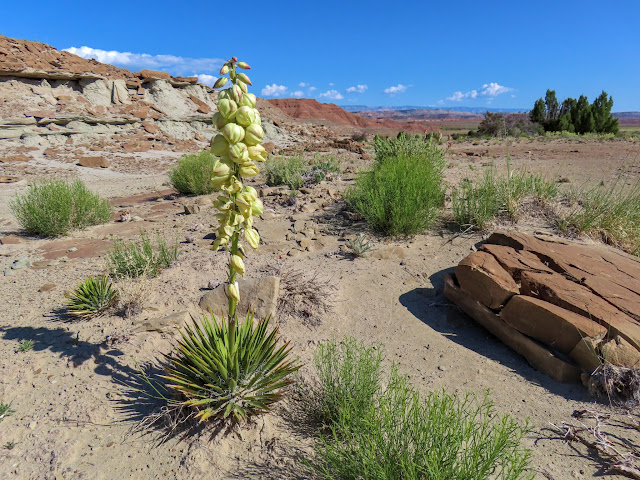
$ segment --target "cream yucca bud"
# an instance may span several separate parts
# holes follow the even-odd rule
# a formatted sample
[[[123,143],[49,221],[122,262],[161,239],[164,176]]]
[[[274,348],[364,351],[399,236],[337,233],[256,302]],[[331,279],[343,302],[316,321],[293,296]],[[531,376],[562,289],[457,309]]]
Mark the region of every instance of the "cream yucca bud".
[[[220,70],[220,75],[226,75],[229,71],[230,69],[228,64],[225,64]]]
[[[223,87],[227,83],[228,79],[227,77],[221,77],[217,79],[218,80],[214,83],[213,88],[215,89]]]
[[[233,269],[241,275],[244,276],[245,270],[245,268],[243,260],[241,256],[237,255],[231,255],[231,257],[230,262]]]
[[[251,93],[247,93],[243,95],[242,100],[241,102],[242,106],[246,106],[251,108],[255,108],[256,104],[256,96]]]
[[[251,213],[256,216],[262,215],[264,208],[262,201],[260,199],[256,199],[252,204]]]
[[[219,101],[217,106],[220,114],[227,120],[233,120],[237,111],[237,103],[233,100],[225,98]]]
[[[214,155],[219,156],[226,155],[229,150],[229,143],[225,137],[220,134],[218,134],[212,139],[210,147],[211,151]]]
[[[256,124],[250,124],[245,130],[244,143],[249,146],[255,146],[259,144],[262,140],[264,135],[264,131],[260,125]]]
[[[239,86],[243,93],[243,95],[247,93],[248,93],[248,88],[246,84],[240,80],[238,80],[237,83],[238,87]]]
[[[214,115],[212,120],[214,125],[215,125],[218,130],[222,130],[222,128],[229,122],[219,113],[221,112],[216,112]]]
[[[258,194],[255,188],[250,186],[246,186],[243,193],[247,194],[252,200],[253,201],[257,200],[258,198]]]
[[[267,153],[262,145],[257,145],[255,146],[248,147],[248,154],[250,159],[254,161],[263,162],[267,159]]]
[[[238,62],[237,65],[239,68],[244,69],[250,69],[251,67],[245,62]]]
[[[229,94],[231,99],[237,103],[240,103],[243,95],[242,89],[238,85],[234,85],[230,90]]]
[[[229,147],[229,155],[230,159],[237,163],[242,163],[248,160],[248,150],[247,146],[243,143],[239,142]]]
[[[227,186],[230,181],[231,177],[232,176],[226,175],[219,175],[221,176],[216,176],[211,179],[210,183],[211,187],[217,190]]]
[[[228,297],[238,302],[240,301],[240,297],[239,290],[237,282],[236,282],[229,284],[227,287],[227,293]]]
[[[225,164],[225,163],[218,160],[214,165],[213,172],[213,176],[216,177],[223,176],[227,176],[230,174],[230,170],[229,166]]]
[[[243,82],[248,85],[252,85],[252,83],[247,75],[243,73],[239,73],[238,76],[239,79]]]
[[[255,117],[255,111],[253,108],[245,106],[240,106],[236,114],[235,121],[240,125],[246,127],[250,125]]]
[[[251,228],[247,229],[245,229],[244,234],[245,238],[247,242],[253,249],[257,249],[259,245],[260,238],[258,233],[255,229]]]
[[[241,191],[242,191],[243,186],[241,182],[236,179],[228,186],[227,192],[233,195]]]
[[[235,144],[242,141],[245,135],[245,131],[242,127],[234,123],[228,123],[223,129],[223,134],[230,144]]]
[[[247,177],[245,178],[252,177],[258,175],[259,171],[258,167],[255,165],[251,163],[247,164],[241,165],[238,172],[241,177]]]

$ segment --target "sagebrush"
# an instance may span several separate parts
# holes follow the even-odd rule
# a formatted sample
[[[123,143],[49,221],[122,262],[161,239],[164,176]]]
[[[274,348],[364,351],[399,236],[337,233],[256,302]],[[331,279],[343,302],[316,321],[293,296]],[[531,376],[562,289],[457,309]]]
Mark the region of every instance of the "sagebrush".
[[[105,223],[111,220],[112,211],[109,201],[90,191],[81,180],[77,180],[71,183],[63,180],[45,180],[31,185],[26,193],[18,195],[10,202],[9,206],[21,226],[29,233],[45,237],[56,237],[64,235],[74,229],[81,229],[93,225]]]

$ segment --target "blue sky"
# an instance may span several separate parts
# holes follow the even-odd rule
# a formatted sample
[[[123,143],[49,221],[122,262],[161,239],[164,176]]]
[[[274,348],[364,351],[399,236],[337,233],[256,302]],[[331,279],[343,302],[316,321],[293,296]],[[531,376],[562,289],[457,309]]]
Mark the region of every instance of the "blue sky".
[[[210,1],[94,2],[35,0],[17,2],[2,0],[0,4],[0,33],[9,37],[39,41],[134,70],[153,67],[178,75],[200,75],[204,82],[216,76],[221,59],[235,55],[252,65],[253,92],[269,98],[301,96],[339,104],[382,105],[530,107],[549,88],[555,89],[559,98],[586,94],[591,101],[603,89],[615,98],[614,111],[640,110],[640,0],[626,0],[607,3],[600,1],[459,1],[453,2],[401,1],[397,2],[357,1]]]

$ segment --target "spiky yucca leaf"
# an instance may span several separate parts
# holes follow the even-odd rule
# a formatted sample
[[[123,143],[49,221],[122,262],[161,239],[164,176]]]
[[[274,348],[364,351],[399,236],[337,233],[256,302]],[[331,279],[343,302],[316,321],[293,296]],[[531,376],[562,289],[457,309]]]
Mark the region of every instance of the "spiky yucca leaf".
[[[106,276],[99,276],[95,277],[91,276],[81,282],[76,289],[64,295],[69,299],[67,307],[71,315],[83,317],[89,317],[98,316],[102,314],[110,307],[114,304],[117,299],[118,295],[111,282]]]
[[[169,386],[179,392],[184,400],[178,402],[197,409],[200,422],[212,418],[216,420],[230,419],[235,422],[244,421],[248,416],[268,411],[271,405],[281,398],[283,388],[292,383],[288,376],[301,367],[288,359],[291,348],[288,341],[278,348],[277,327],[269,331],[269,318],[261,320],[254,326],[253,314],[249,312],[243,322],[223,318],[219,323],[212,314],[203,316],[199,323],[193,318],[193,324],[184,329],[173,353],[165,356],[168,362],[166,378],[169,382]]]

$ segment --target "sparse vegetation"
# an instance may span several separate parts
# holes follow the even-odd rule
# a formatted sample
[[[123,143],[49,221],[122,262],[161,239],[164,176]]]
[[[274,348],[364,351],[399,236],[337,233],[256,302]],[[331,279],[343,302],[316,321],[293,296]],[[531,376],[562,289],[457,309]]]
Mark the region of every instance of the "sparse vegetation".
[[[485,395],[481,400],[470,394],[462,398],[442,392],[431,392],[423,400],[413,386],[392,367],[390,372],[383,380],[379,366],[379,351],[363,345],[354,340],[347,340],[339,345],[329,341],[315,358],[320,380],[320,395],[327,395],[326,400],[320,400],[320,405],[327,405],[325,419],[328,431],[321,433],[314,457],[306,461],[312,473],[323,479],[473,479],[484,480],[488,478],[511,479],[531,478],[528,469],[530,452],[519,445],[528,427],[522,426],[508,416],[497,416],[492,404]],[[361,359],[365,360],[366,368],[358,364]]]
[[[90,276],[79,284],[73,291],[66,294],[66,298],[69,300],[67,306],[69,313],[74,316],[89,318],[101,315],[114,305],[117,300],[117,293],[108,277],[106,276]]]
[[[117,279],[115,286],[118,293],[117,313],[126,318],[140,314],[147,305],[151,287],[148,275],[144,274],[134,278],[128,277],[121,277]]]
[[[371,243],[364,234],[359,234],[356,238],[346,241],[346,247],[349,251],[354,257],[363,257],[367,253],[373,249],[373,245]]]
[[[206,420],[240,422],[255,414],[266,412],[281,398],[283,390],[293,382],[288,377],[300,367],[289,360],[290,348],[288,342],[278,347],[277,327],[269,331],[269,318],[263,319],[254,324],[253,314],[249,313],[242,323],[235,318],[218,323],[212,315],[205,315],[199,323],[194,321],[193,326],[186,327],[173,353],[166,356],[168,364],[166,369],[169,386],[181,395],[182,399],[169,399],[170,403],[177,406],[194,408],[200,421]]]
[[[4,403],[0,402],[0,421],[2,421],[4,417],[12,415],[12,414],[16,411],[11,408],[11,404],[9,403]]]
[[[433,144],[407,136],[405,140],[397,139],[387,140],[376,137],[376,162],[372,170],[361,172],[356,181],[356,185],[346,191],[345,197],[350,206],[363,216],[374,230],[389,236],[404,235],[411,235],[423,232],[436,221],[444,199],[443,179],[444,159],[442,151]],[[419,150],[413,153],[407,153],[417,141],[421,142]]]
[[[301,316],[307,320],[318,319],[318,315],[330,312],[333,308],[334,293],[337,289],[334,283],[329,279],[321,277],[317,272],[306,272],[295,270],[278,271],[277,274],[280,278],[280,294],[278,300],[278,313],[293,316]]]
[[[425,155],[429,156],[433,154],[433,145],[439,142],[438,135],[435,135],[431,132],[427,133],[425,137],[418,135],[412,135],[405,132],[400,132],[396,138],[389,138],[376,135],[374,139],[375,158],[376,162],[380,162],[400,156]]]
[[[140,231],[140,242],[115,239],[113,248],[107,253],[107,260],[110,276],[116,279],[126,277],[136,278],[145,275],[156,277],[162,269],[168,268],[178,258],[179,252],[177,242],[170,245],[158,235],[154,244],[148,234]]]
[[[3,448],[8,450],[12,450],[17,444],[17,443],[13,441],[9,441],[3,445]]]
[[[17,352],[24,353],[25,353],[33,349],[35,345],[35,341],[30,339],[26,340],[21,340],[18,345]]]
[[[528,197],[532,198],[540,202],[546,202],[558,194],[557,183],[553,180],[549,180],[540,175],[530,174],[525,172],[513,173],[508,169],[507,174],[504,178],[497,176],[495,168],[491,167],[486,169],[482,178],[479,182],[475,183],[467,179],[463,180],[458,187],[452,189],[451,200],[454,221],[462,228],[468,228],[483,229],[498,217],[514,220],[518,217],[523,200]]]
[[[630,186],[626,186],[619,180],[610,186],[600,184],[590,188],[572,192],[567,199],[572,206],[569,212],[560,217],[557,221],[558,228],[565,233],[585,234],[600,238],[604,242],[618,247],[628,252],[636,255],[640,254],[640,182],[637,181]]]
[[[214,189],[211,183],[216,157],[209,151],[203,151],[197,153],[184,155],[169,172],[169,177],[173,187],[182,194],[189,195],[202,195],[211,193]]]
[[[21,226],[29,233],[45,237],[55,237],[64,235],[74,229],[80,229],[107,222],[111,220],[111,207],[108,201],[87,189],[84,183],[79,180],[69,183],[63,180],[48,180],[32,184],[26,193],[15,197],[10,203],[10,208]]]
[[[275,158],[269,158],[264,165],[263,172],[264,170],[267,185],[272,186],[286,185],[293,190],[297,190],[303,186],[321,182],[329,177],[340,173],[340,159],[333,155],[316,155],[310,163],[301,155],[288,158],[281,157]]]

